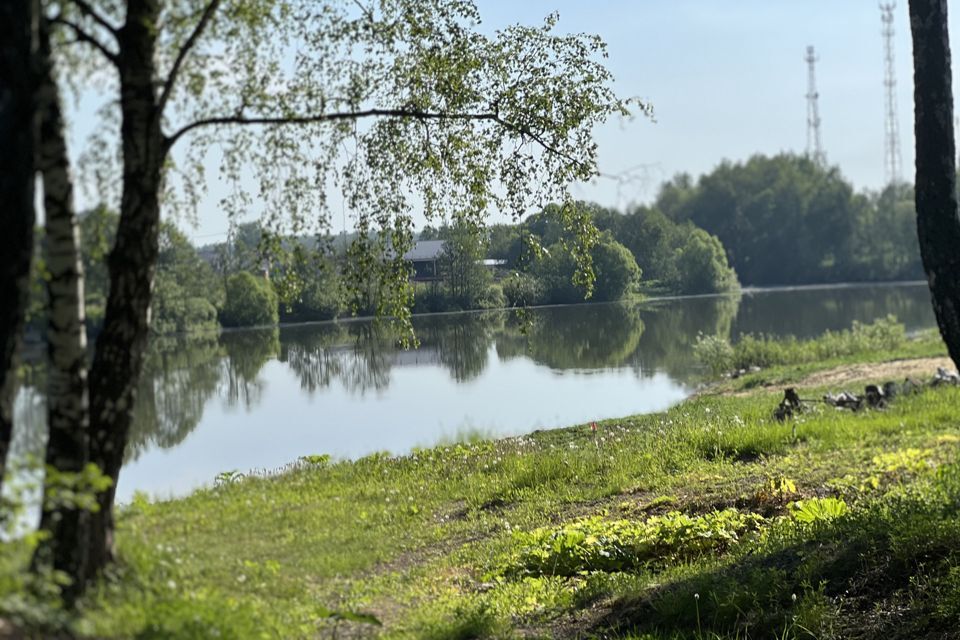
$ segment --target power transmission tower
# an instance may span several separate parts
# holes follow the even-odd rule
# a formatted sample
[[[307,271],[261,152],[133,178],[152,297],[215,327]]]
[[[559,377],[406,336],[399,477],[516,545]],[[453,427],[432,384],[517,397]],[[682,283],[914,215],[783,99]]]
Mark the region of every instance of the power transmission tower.
[[[808,46],[805,60],[808,66],[808,91],[806,95],[807,103],[807,143],[806,154],[816,163],[822,166],[826,166],[826,158],[822,147],[820,131],[820,121],[818,105],[818,99],[819,95],[816,88],[815,65],[818,59],[815,54],[813,46]]]
[[[885,175],[887,184],[894,184],[901,181],[901,156],[897,112],[894,37],[893,19],[896,2],[880,3],[883,27],[882,32],[884,43],[885,72],[884,79],[886,111],[885,116]]]

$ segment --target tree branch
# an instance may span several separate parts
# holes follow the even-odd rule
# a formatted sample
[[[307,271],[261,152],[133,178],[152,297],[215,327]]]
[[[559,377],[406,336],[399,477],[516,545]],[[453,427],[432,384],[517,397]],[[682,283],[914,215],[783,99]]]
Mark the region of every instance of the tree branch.
[[[184,61],[191,50],[209,23],[220,4],[220,0],[210,0],[204,8],[200,19],[192,32],[178,52],[176,58],[166,79],[159,100],[159,111],[162,112],[175,84],[177,76]]]
[[[102,27],[110,32],[115,36],[116,36],[119,30],[97,12],[86,0],[71,0],[71,1],[83,15],[93,20]]]
[[[68,20],[61,17],[55,17],[50,19],[51,23],[65,26],[74,32],[77,42],[84,42],[94,47],[110,62],[116,66],[118,63],[118,58],[117,54],[111,51],[102,43],[78,25]]]
[[[208,126],[290,125],[301,125],[370,118],[403,118],[424,121],[437,120],[484,121],[493,122],[518,135],[531,139],[546,151],[564,159],[582,168],[590,168],[586,163],[556,148],[539,135],[526,126],[513,123],[501,117],[498,111],[457,113],[445,112],[432,112],[406,108],[396,109],[371,109],[359,111],[338,112],[288,117],[246,117],[239,111],[237,115],[206,118],[195,121],[182,127],[166,139],[166,145],[168,150],[184,135],[195,129]]]

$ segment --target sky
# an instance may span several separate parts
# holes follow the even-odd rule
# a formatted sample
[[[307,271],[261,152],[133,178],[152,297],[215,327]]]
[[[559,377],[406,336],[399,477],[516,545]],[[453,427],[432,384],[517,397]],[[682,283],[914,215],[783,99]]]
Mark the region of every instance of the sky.
[[[619,208],[652,201],[660,183],[681,171],[697,176],[710,171],[723,160],[742,161],[757,153],[805,152],[807,135],[807,66],[804,59],[808,44],[816,48],[821,136],[826,157],[859,189],[877,189],[884,184],[884,70],[881,12],[874,0],[477,0],[486,33],[513,23],[539,23],[549,12],[559,12],[559,31],[597,33],[609,44],[608,67],[616,78],[615,88],[621,96],[635,96],[653,105],[654,119],[643,117],[608,122],[594,131],[599,147],[599,167],[604,176],[590,183],[573,185],[573,197]],[[900,0],[894,18],[898,118],[904,179],[913,180],[912,66],[907,4]],[[217,170],[210,168],[210,192],[201,204],[197,222],[184,230],[199,245],[225,238],[228,222],[216,205],[223,188],[216,183]],[[75,141],[94,120],[80,114]],[[951,33],[956,33],[956,19],[951,15]],[[423,216],[415,215],[416,225],[422,224]]]

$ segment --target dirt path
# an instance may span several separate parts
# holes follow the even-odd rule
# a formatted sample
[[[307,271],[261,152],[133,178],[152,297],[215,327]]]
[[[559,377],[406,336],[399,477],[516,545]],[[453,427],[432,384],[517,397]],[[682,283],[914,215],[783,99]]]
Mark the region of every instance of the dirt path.
[[[939,367],[949,370],[956,370],[952,360],[946,357],[933,357],[899,360],[876,363],[866,363],[844,366],[829,370],[814,373],[793,385],[801,387],[840,386],[851,383],[893,381],[901,382],[906,378],[913,378],[926,383],[933,377]]]
[[[739,397],[762,393],[781,393],[785,387],[806,388],[830,387],[836,390],[843,390],[844,386],[861,387],[865,384],[891,381],[900,382],[909,377],[921,382],[928,382],[935,374],[939,366],[949,371],[957,370],[952,360],[946,357],[928,357],[846,365],[812,373],[801,379],[766,384],[750,389],[717,389],[714,393]]]

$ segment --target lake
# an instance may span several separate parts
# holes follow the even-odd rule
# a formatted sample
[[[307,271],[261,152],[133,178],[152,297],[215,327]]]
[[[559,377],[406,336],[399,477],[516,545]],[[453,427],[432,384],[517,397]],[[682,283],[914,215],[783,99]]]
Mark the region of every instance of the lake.
[[[137,490],[155,497],[177,496],[213,482],[220,472],[278,469],[304,455],[329,454],[335,458],[355,458],[383,450],[400,455],[412,449],[481,436],[505,436],[664,409],[687,396],[705,377],[691,354],[698,333],[735,336],[749,332],[808,337],[893,314],[912,332],[935,326],[926,283],[813,287],[744,291],[740,295],[660,299],[634,304],[590,304],[532,309],[523,320],[510,311],[420,316],[413,321],[421,347],[402,351],[385,328],[366,321],[313,324],[226,333],[201,339],[167,338],[157,340],[151,349],[139,395],[133,432],[118,490],[119,500],[128,501]],[[42,451],[44,424],[42,367],[37,366],[18,395],[14,457]]]

